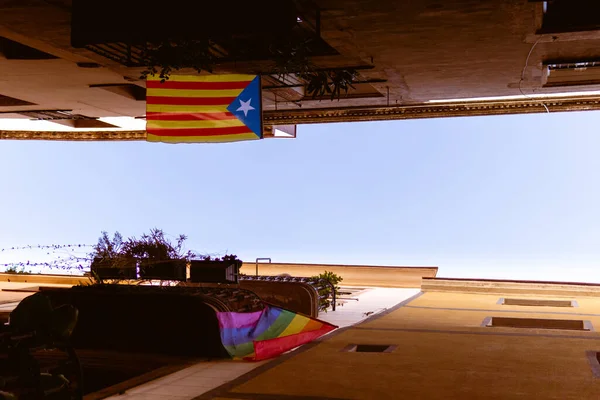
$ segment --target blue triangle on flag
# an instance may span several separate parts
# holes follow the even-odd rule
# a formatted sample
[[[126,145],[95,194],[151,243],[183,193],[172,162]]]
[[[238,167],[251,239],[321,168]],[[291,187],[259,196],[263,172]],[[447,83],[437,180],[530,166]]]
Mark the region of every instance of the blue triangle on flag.
[[[260,77],[256,76],[227,108],[227,110],[233,114],[260,138],[262,138],[262,125],[261,90]]]

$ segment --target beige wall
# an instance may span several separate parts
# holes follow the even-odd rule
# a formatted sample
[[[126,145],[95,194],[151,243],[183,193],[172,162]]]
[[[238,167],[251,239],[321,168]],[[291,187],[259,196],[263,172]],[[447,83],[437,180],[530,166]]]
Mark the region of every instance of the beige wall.
[[[0,282],[10,282],[16,284],[20,284],[15,286],[24,287],[29,287],[34,286],[37,284],[42,284],[46,286],[57,285],[77,285],[77,284],[89,282],[89,278],[81,276],[48,275],[42,274],[12,274],[0,273]],[[26,284],[28,285],[21,285]]]
[[[502,306],[497,303],[502,294],[490,294],[443,292],[427,292],[407,304],[387,314],[334,334],[314,346],[308,346],[287,359],[274,361],[255,377],[242,379],[212,395],[233,398],[239,392],[244,399],[251,394],[255,398],[305,398],[309,396],[345,399],[569,399],[600,399],[600,379],[593,376],[586,354],[587,350],[600,350],[600,336],[597,332],[481,327],[481,321],[488,316],[504,316],[561,319],[587,319],[600,329],[600,298],[557,296],[557,299],[578,300],[579,308]],[[349,344],[386,344],[399,346],[393,353],[349,353],[340,351]]]
[[[400,266],[392,267],[349,265],[311,264],[277,263],[258,263],[258,275],[278,275],[286,273],[293,276],[306,277],[317,275],[326,271],[330,271],[341,276],[343,279],[342,284],[346,286],[362,286],[385,287],[408,288],[420,288],[422,278],[427,277],[431,278],[436,276],[439,267],[406,267]],[[256,271],[256,263],[244,263],[242,267],[241,272],[248,275],[255,275]]]

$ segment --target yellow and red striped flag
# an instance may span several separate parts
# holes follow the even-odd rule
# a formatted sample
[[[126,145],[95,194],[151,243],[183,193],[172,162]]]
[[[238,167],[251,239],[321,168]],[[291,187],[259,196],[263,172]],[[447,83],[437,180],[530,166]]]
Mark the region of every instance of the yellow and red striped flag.
[[[146,120],[147,140],[153,142],[184,143],[231,142],[237,141],[262,139],[262,112],[260,76],[231,74],[229,75],[207,75],[203,76],[173,75],[169,79],[161,84],[159,76],[147,78],[147,105]]]

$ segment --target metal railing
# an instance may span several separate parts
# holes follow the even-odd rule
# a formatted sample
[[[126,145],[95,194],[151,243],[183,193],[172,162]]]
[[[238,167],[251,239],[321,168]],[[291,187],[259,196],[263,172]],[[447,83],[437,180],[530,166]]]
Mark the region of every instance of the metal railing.
[[[280,276],[265,276],[258,275],[258,258],[257,260],[257,275],[253,276],[250,275],[240,276],[240,280],[244,280],[284,282],[299,282],[306,283],[314,287],[319,295],[319,300],[324,300],[331,296],[331,303],[332,311],[336,310],[337,297],[336,292],[335,285],[328,280],[323,278],[302,277]],[[326,295],[321,295],[321,291],[326,288],[330,289]]]
[[[271,262],[271,258],[256,258],[256,271],[255,275],[258,276],[259,276],[258,265],[259,265],[259,261],[268,261],[269,265]]]

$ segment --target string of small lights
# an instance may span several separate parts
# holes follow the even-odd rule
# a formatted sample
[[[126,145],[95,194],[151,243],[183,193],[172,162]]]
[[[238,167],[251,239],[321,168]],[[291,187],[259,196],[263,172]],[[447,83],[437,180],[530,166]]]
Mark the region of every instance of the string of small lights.
[[[10,253],[11,251],[26,250],[42,250],[46,252],[46,255],[52,255],[55,259],[48,261],[35,261],[29,260],[0,263],[0,268],[7,270],[15,271],[30,272],[30,268],[44,268],[68,270],[80,270],[88,268],[91,261],[91,257],[87,255],[83,256],[72,254],[84,250],[93,249],[94,245],[82,244],[59,244],[43,245],[39,244],[37,245],[13,246],[12,247],[0,248],[0,253]],[[67,254],[58,255],[63,252]]]
[[[65,249],[88,248],[93,248],[93,245],[85,244],[75,244],[57,245],[54,244],[50,245],[35,245],[17,246],[2,248],[1,247],[0,252],[19,250],[48,249],[54,250]]]

